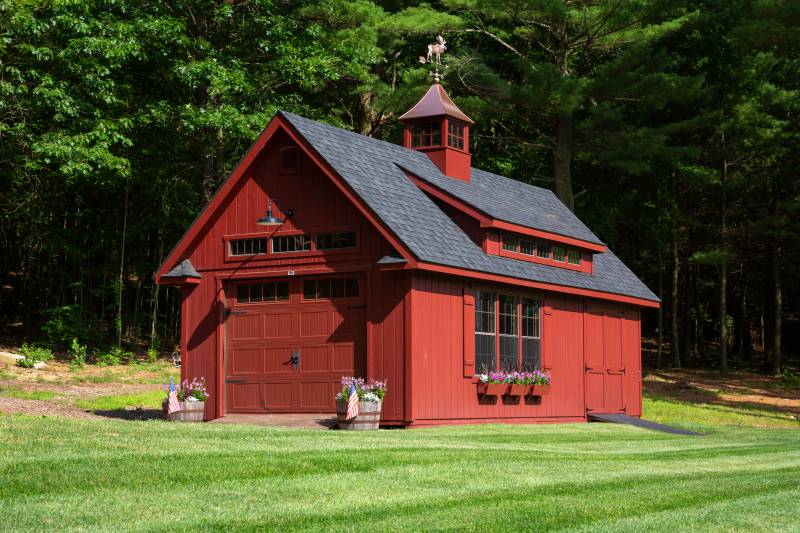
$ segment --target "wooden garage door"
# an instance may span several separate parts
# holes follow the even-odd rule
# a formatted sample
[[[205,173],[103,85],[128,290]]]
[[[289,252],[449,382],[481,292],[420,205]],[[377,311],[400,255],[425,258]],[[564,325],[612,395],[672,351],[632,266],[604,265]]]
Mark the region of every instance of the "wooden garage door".
[[[334,396],[343,375],[363,375],[365,370],[366,312],[363,280],[356,276],[316,278],[293,278],[274,280],[251,280],[232,283],[226,286],[225,355],[225,405],[227,413],[290,412],[335,412]]]
[[[604,413],[621,413],[625,411],[625,370],[622,353],[622,332],[623,318],[620,313],[604,309],[587,307],[585,316],[584,339],[586,408],[587,412]]]

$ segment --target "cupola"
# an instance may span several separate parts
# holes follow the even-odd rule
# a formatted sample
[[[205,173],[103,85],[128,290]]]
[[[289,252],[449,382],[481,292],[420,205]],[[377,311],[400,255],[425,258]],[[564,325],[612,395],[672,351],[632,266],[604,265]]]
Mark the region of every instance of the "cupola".
[[[458,108],[437,80],[416,105],[399,118],[404,125],[404,147],[424,152],[439,169],[447,176],[464,181],[470,181],[471,157],[469,151],[469,126],[475,123]]]

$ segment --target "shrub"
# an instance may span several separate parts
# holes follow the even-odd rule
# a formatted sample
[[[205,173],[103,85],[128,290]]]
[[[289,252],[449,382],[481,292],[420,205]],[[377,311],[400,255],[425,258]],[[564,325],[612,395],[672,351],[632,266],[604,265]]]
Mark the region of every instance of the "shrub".
[[[87,351],[87,347],[79,342],[77,338],[73,338],[70,344],[69,352],[71,357],[71,363],[76,366],[83,367],[86,361]]]
[[[149,348],[147,351],[147,362],[150,363],[154,363],[158,360],[159,352],[154,348]]]
[[[792,389],[800,389],[800,374],[793,373],[790,369],[784,369],[781,375],[779,385],[781,388]]]
[[[23,343],[19,350],[20,354],[25,358],[17,361],[18,366],[26,368],[33,368],[36,363],[41,362],[46,362],[52,360],[53,354],[50,349],[27,344],[28,343]]]
[[[94,356],[95,363],[99,366],[114,366],[122,364],[123,362],[135,364],[136,359],[133,353],[116,346],[114,346],[104,351],[95,351]]]

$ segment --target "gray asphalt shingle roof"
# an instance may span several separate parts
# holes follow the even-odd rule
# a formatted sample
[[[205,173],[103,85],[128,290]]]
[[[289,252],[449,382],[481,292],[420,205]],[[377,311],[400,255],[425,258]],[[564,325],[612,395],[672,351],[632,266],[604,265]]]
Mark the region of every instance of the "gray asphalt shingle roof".
[[[422,153],[383,141],[364,136],[286,112],[280,112],[288,121],[420,261],[529,280],[630,296],[655,301],[659,300],[610,250],[594,255],[594,273],[590,275],[561,268],[485,254],[430,198],[409,180],[403,169],[453,194],[495,218],[599,243],[598,239],[549,191],[476,169],[472,169],[472,183],[466,183],[447,177]]]

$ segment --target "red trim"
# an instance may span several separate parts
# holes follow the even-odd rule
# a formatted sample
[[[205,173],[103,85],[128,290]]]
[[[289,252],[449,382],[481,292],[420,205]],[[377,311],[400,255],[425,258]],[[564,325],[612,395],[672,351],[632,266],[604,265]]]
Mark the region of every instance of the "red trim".
[[[419,262],[418,267],[421,270],[490,281],[498,283],[509,284],[555,292],[619,302],[646,307],[656,308],[660,307],[659,302],[611,293],[558,285],[542,282],[531,281],[499,275],[428,263]]]
[[[413,398],[412,346],[412,312],[413,299],[415,291],[414,285],[414,281],[412,278],[404,298],[404,419],[408,425],[414,423]]]
[[[477,418],[417,420],[410,424],[409,427],[421,427],[445,425],[484,424],[488,423],[495,424],[532,424],[555,423],[574,423],[587,422],[587,416],[579,416],[575,417],[505,417]]]
[[[317,153],[282,115],[276,114],[256,140],[210,201],[195,219],[158,269],[155,276],[158,283],[162,283],[162,277],[170,267],[176,264],[187,255],[187,251],[206,225],[216,213],[218,208],[232,191],[267,143],[279,129],[283,130],[323,172],[377,229],[402,256],[410,261],[414,259],[413,254],[383,223],[361,200],[327,163]]]
[[[593,243],[579,239],[541,230],[534,229],[504,221],[493,219],[487,223],[481,222],[481,227],[493,228],[518,233],[565,244],[579,248],[590,250],[599,253],[606,252],[606,245]]]
[[[221,279],[217,276],[215,283],[216,304],[218,308],[218,321],[216,330],[217,336],[217,361],[216,418],[224,416],[224,411],[223,396],[226,392],[224,388],[224,327],[225,315],[224,311],[226,303],[225,300],[225,294]]]
[[[166,278],[162,277],[159,281],[160,284],[165,285],[195,285],[200,284],[201,280],[200,278],[186,276],[182,276],[178,277],[171,276]]]

